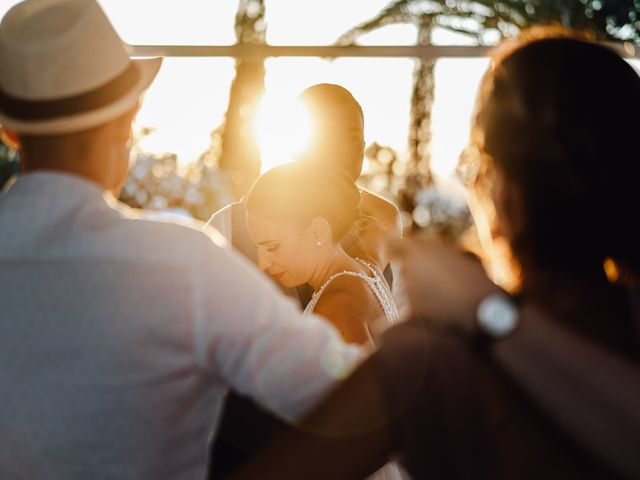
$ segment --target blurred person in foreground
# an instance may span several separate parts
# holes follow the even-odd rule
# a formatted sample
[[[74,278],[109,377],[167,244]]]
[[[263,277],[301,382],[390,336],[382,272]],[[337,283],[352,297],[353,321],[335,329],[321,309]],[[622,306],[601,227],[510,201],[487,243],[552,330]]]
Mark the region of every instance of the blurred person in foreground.
[[[524,300],[515,305],[517,310],[512,327],[492,345],[487,352],[514,384],[562,430],[596,457],[626,478],[640,477],[640,458],[636,452],[640,440],[640,365],[615,351],[563,325],[562,318],[555,318],[532,302]],[[480,263],[455,247],[436,239],[414,238],[396,246],[397,253],[408,261],[403,266],[403,277],[407,283],[407,292],[413,311],[423,319],[430,330],[462,336],[471,339],[496,334],[478,321],[477,309],[484,299],[497,294],[506,295],[505,291],[490,280]],[[640,294],[636,288],[629,292],[638,339],[640,337]]]
[[[480,266],[437,242],[410,242],[401,246],[408,281],[407,292],[417,316],[387,332],[380,349],[303,421],[299,429],[284,435],[235,478],[306,478],[361,479],[395,454],[413,478],[637,478],[640,468],[637,454],[638,426],[637,406],[639,347],[637,301],[627,281],[640,271],[637,233],[630,221],[639,166],[631,140],[640,127],[640,77],[618,54],[575,33],[551,28],[530,30],[498,49],[480,87],[472,131],[472,148],[476,150],[472,180],[474,218],[491,249],[495,239],[504,238],[511,254],[505,265],[513,265],[520,279],[517,292],[511,298],[487,280]],[[527,323],[538,324],[538,336],[552,340],[547,345],[533,334]],[[602,412],[617,428],[590,416]],[[601,382],[613,386],[614,393],[593,386]],[[566,360],[571,348],[575,348],[575,361]],[[606,361],[601,371],[590,360]],[[518,342],[520,322],[526,339]],[[585,379],[587,364],[594,377]],[[530,350],[520,355],[514,351],[519,347]],[[629,382],[626,396],[620,382]],[[615,378],[602,378],[603,372],[612,373]],[[611,405],[622,407],[618,416]]]
[[[225,247],[225,241],[213,230],[202,232],[203,224],[186,220],[184,225],[146,220],[115,200],[128,172],[131,126],[142,94],[160,69],[160,59],[132,60],[96,0],[30,0],[16,4],[0,23],[0,124],[21,146],[21,172],[0,196],[0,398],[0,479],[54,478],[187,479],[204,477],[206,469],[206,441],[215,423],[228,385],[252,397],[272,411],[293,419],[311,406],[326,389],[349,370],[362,352],[342,342],[337,331],[320,318],[305,316],[247,261]]]

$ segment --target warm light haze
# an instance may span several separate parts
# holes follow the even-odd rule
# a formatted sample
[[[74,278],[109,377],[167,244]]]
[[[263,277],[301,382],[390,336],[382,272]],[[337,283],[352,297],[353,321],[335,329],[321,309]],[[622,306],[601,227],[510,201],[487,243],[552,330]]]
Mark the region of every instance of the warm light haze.
[[[338,83],[348,88],[362,105],[365,117],[365,139],[367,144],[374,142],[391,147],[406,159],[412,79],[414,60],[407,58],[343,58],[332,60],[317,58],[274,58],[266,60],[265,93],[256,127],[263,160],[263,170],[290,160],[307,133],[298,131],[289,135],[282,127],[286,110],[294,104],[296,95],[310,85],[323,82]],[[235,75],[233,58],[183,58],[167,57],[158,76],[146,95],[143,106],[137,117],[137,127],[150,129],[151,133],[140,142],[141,148],[156,153],[170,152],[177,154],[182,165],[192,162],[210,145],[210,134],[224,119],[230,85]],[[235,42],[233,25],[238,1],[182,0],[178,2],[99,0],[122,37],[131,44],[200,45],[229,45]],[[341,33],[378,12],[388,0],[326,0],[322,2],[291,0],[267,0],[266,5],[268,27],[266,40],[273,45],[327,45],[333,43]],[[484,59],[443,59],[438,62],[436,72],[436,100],[433,113],[432,169],[439,175],[446,175],[453,171],[460,151],[465,146],[474,94],[486,63]],[[358,43],[365,45],[409,45],[415,43],[416,29],[411,25],[391,25],[362,37]],[[434,43],[467,43],[469,39],[441,30],[434,37]],[[0,14],[4,14],[16,1],[0,1]],[[301,123],[295,129],[305,129]]]

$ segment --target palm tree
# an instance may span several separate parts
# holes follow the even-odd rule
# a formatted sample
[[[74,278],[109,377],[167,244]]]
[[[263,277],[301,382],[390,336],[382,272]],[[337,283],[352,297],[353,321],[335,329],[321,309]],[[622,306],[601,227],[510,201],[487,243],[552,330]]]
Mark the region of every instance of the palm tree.
[[[413,176],[420,172],[428,183],[430,174],[428,167],[430,157],[428,147],[431,140],[431,106],[434,101],[434,77],[435,59],[419,59],[414,70],[413,87],[411,101],[411,115],[408,141],[409,145],[410,159],[408,175]],[[404,23],[416,25],[418,30],[417,45],[429,44],[431,33],[434,23],[442,12],[440,4],[425,5],[429,8],[416,8],[421,2],[406,0],[395,0],[374,17],[352,28],[339,37],[336,43],[340,45],[347,45],[352,44],[362,35],[387,25]]]
[[[234,195],[238,198],[244,194],[260,173],[260,155],[256,139],[253,133],[253,123],[257,107],[264,90],[264,80],[265,72],[263,59],[240,59],[236,59],[236,74],[230,90],[229,102],[223,126],[221,151],[219,166],[228,173]],[[235,21],[235,31],[238,44],[264,44],[266,37],[265,9],[264,0],[240,0]]]
[[[337,44],[353,44],[361,35],[390,24],[414,24],[418,30],[417,44],[429,44],[432,30],[437,27],[464,34],[476,40],[477,44],[484,45],[485,33],[489,31],[497,32],[500,37],[510,36],[521,29],[540,24],[560,24],[568,27],[589,30],[599,39],[625,41],[640,44],[640,0],[410,0],[394,0],[375,16],[344,33],[338,40]],[[429,182],[429,170],[423,167],[429,163],[428,145],[431,139],[431,112],[434,99],[434,73],[435,59],[422,59],[417,61],[414,78],[409,139],[410,157],[409,174],[423,173],[425,182]]]

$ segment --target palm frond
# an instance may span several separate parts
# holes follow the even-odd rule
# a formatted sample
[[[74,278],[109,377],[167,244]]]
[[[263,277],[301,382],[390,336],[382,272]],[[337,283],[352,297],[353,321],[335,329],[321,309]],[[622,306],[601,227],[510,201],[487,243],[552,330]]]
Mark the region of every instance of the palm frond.
[[[387,25],[395,24],[412,23],[413,19],[409,11],[410,4],[415,3],[411,0],[395,0],[386,7],[375,16],[355,26],[342,34],[335,42],[338,45],[352,45],[358,37],[377,29]]]

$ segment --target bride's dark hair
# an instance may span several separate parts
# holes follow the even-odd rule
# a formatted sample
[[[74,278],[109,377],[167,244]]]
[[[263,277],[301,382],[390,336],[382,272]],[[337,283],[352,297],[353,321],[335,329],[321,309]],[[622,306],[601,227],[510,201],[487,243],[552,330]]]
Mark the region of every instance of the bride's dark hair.
[[[322,217],[328,221],[332,230],[333,241],[338,243],[352,227],[359,215],[360,192],[353,182],[344,174],[303,162],[295,162],[276,167],[268,171],[256,180],[245,200],[248,212],[254,213],[276,222],[303,227],[307,226],[316,217]]]

